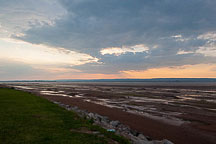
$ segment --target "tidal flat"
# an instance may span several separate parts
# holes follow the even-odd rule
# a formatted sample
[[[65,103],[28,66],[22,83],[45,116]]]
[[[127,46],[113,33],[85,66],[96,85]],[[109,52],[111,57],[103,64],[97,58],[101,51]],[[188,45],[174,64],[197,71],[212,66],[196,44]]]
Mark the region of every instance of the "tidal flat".
[[[202,144],[206,143],[211,144],[215,143],[216,139],[216,83],[181,83],[175,82],[168,83],[164,82],[142,83],[137,83],[93,82],[34,82],[30,83],[20,82],[3,84],[5,85],[36,94],[46,98],[49,100],[56,101],[74,106],[96,113],[106,116],[114,120],[118,120],[122,123],[154,139],[168,139],[177,144],[190,143]]]

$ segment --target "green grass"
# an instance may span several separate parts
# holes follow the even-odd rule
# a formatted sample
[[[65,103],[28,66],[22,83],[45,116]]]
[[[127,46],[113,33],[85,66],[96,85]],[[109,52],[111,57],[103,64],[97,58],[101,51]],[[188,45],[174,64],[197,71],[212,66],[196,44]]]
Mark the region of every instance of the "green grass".
[[[66,110],[62,108],[57,105],[52,103],[47,100],[29,93],[11,89],[0,88],[0,144],[95,144],[112,143],[114,140],[121,144],[125,144],[129,143],[127,140],[110,132],[108,132],[104,129],[98,126],[92,125],[90,120],[88,120],[78,117],[75,113]],[[88,129],[91,131],[98,131],[101,133],[97,135],[93,134],[88,134],[78,131],[83,127]]]

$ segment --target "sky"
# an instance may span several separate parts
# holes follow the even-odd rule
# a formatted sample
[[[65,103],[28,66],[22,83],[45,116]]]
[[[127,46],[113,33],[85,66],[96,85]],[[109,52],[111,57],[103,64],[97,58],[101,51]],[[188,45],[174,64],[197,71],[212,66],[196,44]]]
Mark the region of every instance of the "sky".
[[[0,0],[0,80],[44,80],[67,79],[103,79],[126,78],[216,78],[216,0],[36,0]]]

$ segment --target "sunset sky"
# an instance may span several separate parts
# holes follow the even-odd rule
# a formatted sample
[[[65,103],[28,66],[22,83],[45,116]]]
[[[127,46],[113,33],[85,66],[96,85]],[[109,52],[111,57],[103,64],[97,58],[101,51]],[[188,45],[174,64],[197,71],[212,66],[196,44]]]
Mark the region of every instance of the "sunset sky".
[[[216,0],[0,0],[0,80],[31,80],[78,79],[97,79],[120,78],[216,78]]]

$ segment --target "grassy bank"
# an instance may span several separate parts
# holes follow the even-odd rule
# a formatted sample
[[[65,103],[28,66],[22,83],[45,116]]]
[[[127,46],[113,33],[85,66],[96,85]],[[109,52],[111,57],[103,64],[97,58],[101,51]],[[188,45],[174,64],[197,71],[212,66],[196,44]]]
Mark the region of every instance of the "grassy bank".
[[[11,89],[4,88],[0,88],[0,144],[16,144],[20,143],[33,144],[47,144],[45,143],[54,144],[92,144],[115,143],[115,142],[122,143],[128,143],[128,141],[123,138],[105,130],[97,126],[92,125],[90,121],[83,119],[79,117],[74,113],[66,110],[40,97],[24,92]]]

